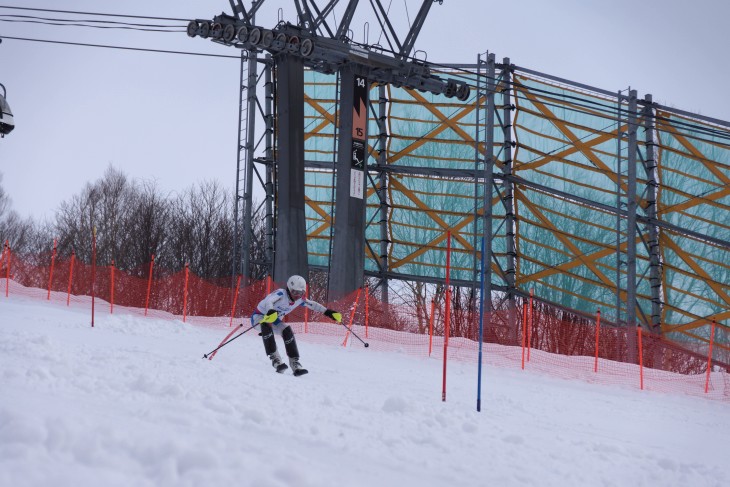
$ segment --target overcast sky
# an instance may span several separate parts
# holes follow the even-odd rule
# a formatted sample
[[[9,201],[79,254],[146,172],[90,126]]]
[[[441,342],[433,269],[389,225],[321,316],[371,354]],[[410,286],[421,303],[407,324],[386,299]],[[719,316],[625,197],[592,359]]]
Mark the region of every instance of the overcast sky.
[[[176,192],[202,180],[217,180],[233,192],[236,175],[239,69],[238,59],[165,54],[63,45],[5,39],[0,45],[0,83],[4,84],[17,126],[14,132],[0,141],[0,173],[15,210],[23,216],[52,217],[59,204],[80,191],[87,182],[98,179],[111,164],[133,178],[154,180],[164,192]],[[615,0],[607,3],[576,0],[448,0],[433,5],[415,47],[426,52],[429,61],[440,63],[476,63],[477,53],[494,52],[499,60],[508,56],[514,64],[612,91],[633,87],[641,97],[650,92],[659,103],[730,121],[730,66],[725,25],[730,17],[730,3],[724,0]],[[180,33],[159,33],[7,22],[8,15],[105,20],[121,19],[0,9],[0,37],[5,36],[182,51],[238,55],[238,50]],[[171,18],[208,18],[231,9],[227,0],[130,0],[114,3],[89,0],[0,0],[0,5]],[[421,0],[382,0],[391,10],[390,17],[402,39],[420,6]],[[294,0],[265,0],[256,24],[273,28],[278,18],[295,21]],[[362,1],[352,24],[354,40],[364,40],[363,24],[369,19],[369,42],[374,43],[380,35],[368,1]],[[338,21],[346,1],[336,11]]]

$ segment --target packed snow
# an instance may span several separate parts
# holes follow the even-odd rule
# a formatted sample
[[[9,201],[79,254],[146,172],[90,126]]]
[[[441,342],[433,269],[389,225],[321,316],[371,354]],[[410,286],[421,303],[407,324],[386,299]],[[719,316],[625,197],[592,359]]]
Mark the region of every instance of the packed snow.
[[[98,313],[92,329],[88,310],[20,297],[0,297],[0,486],[216,486],[295,487],[589,486],[706,487],[730,485],[730,463],[727,459],[727,442],[730,437],[730,406],[722,401],[553,378],[526,370],[488,366],[483,371],[481,412],[476,412],[477,364],[449,361],[446,403],[441,400],[443,363],[437,359],[365,348],[357,341],[326,343],[302,332],[297,334],[302,363],[311,373],[302,377],[275,373],[264,353],[260,337],[250,332],[221,349],[212,361],[201,356],[216,347],[229,331],[226,326],[212,327],[122,313]]]

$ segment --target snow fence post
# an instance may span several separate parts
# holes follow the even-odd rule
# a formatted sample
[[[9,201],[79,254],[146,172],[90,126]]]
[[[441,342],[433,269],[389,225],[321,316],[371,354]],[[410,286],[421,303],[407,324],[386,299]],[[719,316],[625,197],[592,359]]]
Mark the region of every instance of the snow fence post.
[[[522,322],[523,326],[522,326],[521,349],[521,367],[523,371],[525,367],[525,348],[527,328],[527,303],[526,299],[523,299],[523,313]]]
[[[534,326],[533,311],[533,304],[534,288],[530,290],[530,295],[528,315],[528,323],[527,346],[527,361],[530,362],[531,339],[532,335],[532,331]]]
[[[11,262],[11,248],[9,245],[8,240],[6,240],[5,248],[6,260],[6,287],[5,294],[7,298],[9,295],[9,281]]]
[[[188,285],[189,273],[189,264],[187,263],[185,264],[184,279],[183,305],[183,322],[186,323],[187,309]]]
[[[705,389],[705,393],[708,393],[709,389],[709,385],[710,375],[712,367],[712,354],[713,344],[715,333],[715,326],[716,324],[715,319],[713,319],[711,328],[711,332],[709,344],[708,359],[707,368]]]
[[[57,239],[54,239],[52,254],[51,264],[49,274],[47,300],[50,300],[50,295],[51,291],[53,274],[57,249]]]
[[[430,358],[432,352],[433,332],[434,321],[435,317],[435,301],[436,300],[432,299],[431,304],[431,314],[429,322],[429,346],[428,353]]]
[[[365,283],[365,337],[367,340],[368,336],[369,314],[369,287],[367,283]]]
[[[598,364],[599,339],[600,329],[600,308],[597,311],[596,321],[595,342],[595,351],[594,368],[594,372],[598,373],[597,372]]]
[[[75,250],[72,250],[71,261],[70,259],[69,270],[69,275],[67,293],[67,306],[70,306],[70,297],[72,285],[72,280],[74,263],[75,259]]]
[[[145,305],[145,310],[144,315],[147,316],[150,296],[151,287],[154,267],[154,263],[155,257],[152,253],[150,263],[148,281],[146,296]]]
[[[96,257],[96,227],[94,227],[92,231],[92,268],[91,291],[92,302],[91,309],[91,327],[94,327],[95,298]]]
[[[639,355],[640,385],[640,389],[643,390],[644,388],[643,365],[643,356],[642,335],[642,331],[641,326],[637,326],[638,343]]]
[[[450,332],[450,301],[451,297],[450,286],[450,268],[451,246],[451,233],[449,229],[447,232],[446,274],[446,296],[445,311],[444,342],[443,365],[442,402],[446,402],[446,389],[447,367],[447,360],[448,340]]]
[[[309,308],[305,306],[304,311],[304,333],[308,333],[308,326],[309,312]],[[305,298],[308,298],[309,285],[307,282],[305,290]]]
[[[113,314],[114,298],[114,278],[115,262],[112,258],[110,270],[110,314]]]

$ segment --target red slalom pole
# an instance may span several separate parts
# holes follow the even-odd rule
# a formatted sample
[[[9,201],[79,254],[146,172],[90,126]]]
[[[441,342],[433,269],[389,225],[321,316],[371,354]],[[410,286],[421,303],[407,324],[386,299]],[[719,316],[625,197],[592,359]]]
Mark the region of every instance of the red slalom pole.
[[[229,326],[232,326],[232,323],[235,312],[239,290],[241,279],[241,275],[238,275],[237,279],[237,283],[235,288],[234,295],[232,302],[233,302],[232,306]]]
[[[346,346],[349,335],[353,324],[355,312],[359,303],[359,299],[362,291],[362,287],[358,289],[355,302],[353,306],[350,314],[349,325],[347,332],[343,341],[342,346]]]
[[[712,354],[713,344],[715,333],[715,326],[716,324],[714,318],[711,327],[711,333],[709,345],[708,359],[706,379],[705,389],[705,393],[708,393],[709,389],[709,385],[710,375],[712,367]]]
[[[446,389],[447,367],[447,362],[448,340],[450,332],[450,300],[451,296],[450,289],[450,268],[451,246],[451,232],[448,230],[447,235],[446,272],[446,294],[444,336],[443,370],[442,401],[446,402]]]
[[[51,291],[53,274],[57,249],[57,239],[54,239],[50,271],[49,273],[48,290],[47,300],[50,300],[50,295]]]

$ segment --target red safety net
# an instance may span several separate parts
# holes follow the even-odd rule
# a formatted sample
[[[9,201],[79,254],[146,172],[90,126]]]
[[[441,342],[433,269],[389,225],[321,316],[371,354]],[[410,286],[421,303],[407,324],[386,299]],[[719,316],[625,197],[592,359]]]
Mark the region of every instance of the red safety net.
[[[483,362],[486,366],[517,367],[552,376],[666,392],[691,394],[730,402],[730,365],[717,357],[728,357],[726,327],[717,327],[713,334],[715,349],[711,351],[712,343],[689,346],[639,331],[600,325],[600,321],[576,317],[539,301],[530,306],[529,299],[518,300],[515,310],[497,310],[483,319]],[[125,273],[111,266],[99,266],[95,269],[72,256],[63,258],[52,255],[18,256],[7,249],[0,256],[0,289],[4,298],[20,295],[52,301],[63,306],[90,307],[92,288],[96,300],[95,313],[130,313],[225,329],[242,323],[246,326],[253,310],[267,292],[283,285],[260,280],[245,286],[240,278],[202,279],[187,270],[173,272],[147,265]],[[324,298],[326,291],[315,286],[308,291],[311,298],[341,313],[344,321],[340,325],[302,307],[285,318],[302,340],[346,346],[361,346],[360,341],[367,342],[373,350],[400,352],[440,360],[444,357],[444,303],[433,304],[431,308],[399,304],[384,304],[364,289],[327,304]],[[479,305],[465,307],[456,302],[451,305],[447,359],[477,363],[479,356]]]

